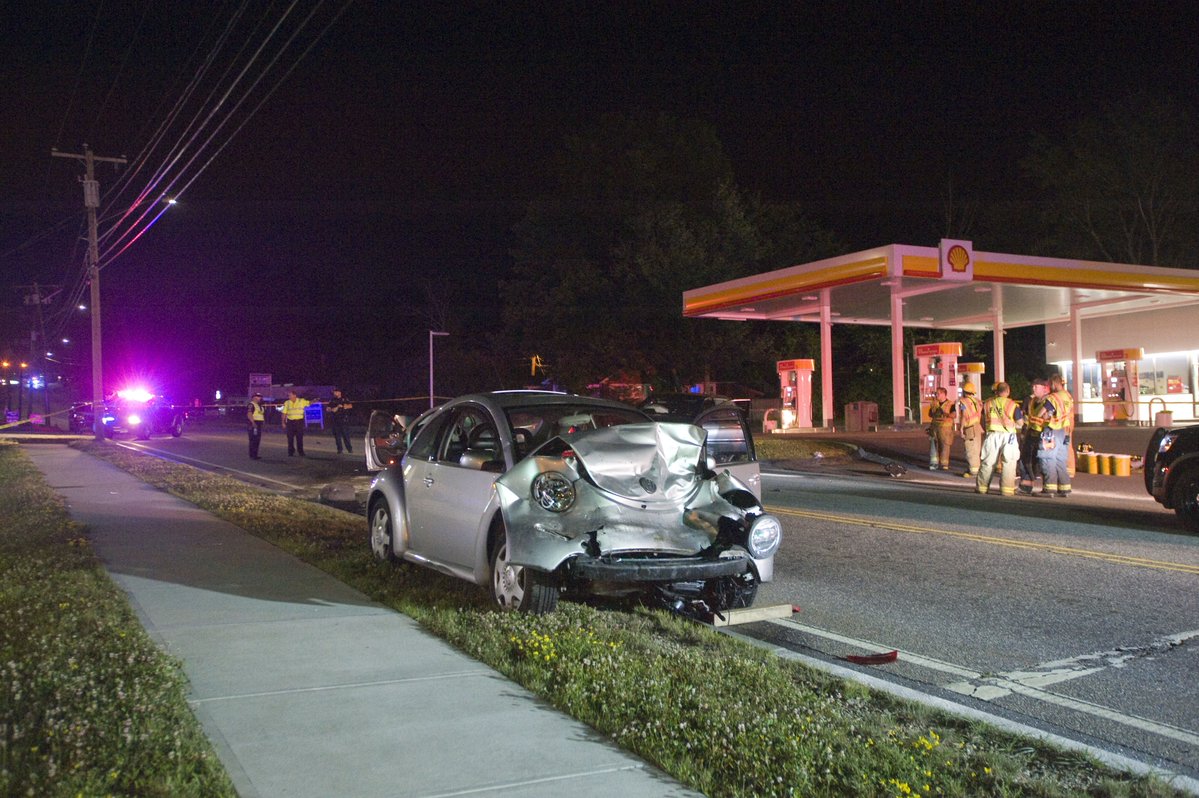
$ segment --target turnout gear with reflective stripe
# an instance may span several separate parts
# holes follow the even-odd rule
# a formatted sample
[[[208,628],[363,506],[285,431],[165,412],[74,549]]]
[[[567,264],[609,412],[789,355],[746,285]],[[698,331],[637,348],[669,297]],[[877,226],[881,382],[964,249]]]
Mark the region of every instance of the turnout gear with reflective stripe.
[[[960,422],[963,429],[979,424],[981,418],[982,406],[977,397],[969,395],[964,395],[959,402],[961,409]]]
[[[938,425],[953,425],[955,417],[955,409],[953,403],[948,399],[942,402],[935,402],[930,407],[929,416],[933,424]]]

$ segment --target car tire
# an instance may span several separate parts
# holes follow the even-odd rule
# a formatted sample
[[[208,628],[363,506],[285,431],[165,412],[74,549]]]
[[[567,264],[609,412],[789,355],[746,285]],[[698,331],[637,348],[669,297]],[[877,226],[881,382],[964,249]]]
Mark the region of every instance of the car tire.
[[[559,596],[557,581],[548,573],[534,569],[512,565],[508,559],[508,551],[505,530],[501,527],[494,542],[490,559],[493,598],[502,609],[537,614],[548,614],[556,609]]]
[[[169,430],[171,436],[175,438],[181,437],[183,433],[183,418],[180,416],[176,416],[173,420]]]
[[[751,571],[740,576],[732,577],[724,577],[708,580],[704,586],[704,600],[712,610],[722,612],[728,610],[750,608],[756,599],[759,581],[755,574]]]
[[[1199,533],[1199,467],[1192,467],[1179,476],[1173,488],[1171,502],[1177,516],[1190,531]]]
[[[375,557],[386,562],[394,562],[398,559],[394,547],[394,526],[393,519],[388,502],[384,499],[378,499],[371,506],[369,517],[369,538],[372,551]]]

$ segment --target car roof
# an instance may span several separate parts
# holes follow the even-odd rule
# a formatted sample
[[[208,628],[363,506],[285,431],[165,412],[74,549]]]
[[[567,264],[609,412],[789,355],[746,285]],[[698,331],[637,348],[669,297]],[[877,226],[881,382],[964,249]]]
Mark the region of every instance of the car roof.
[[[615,409],[645,414],[631,405],[615,400],[557,392],[525,390],[517,391],[497,391],[464,395],[451,400],[442,406],[456,405],[465,402],[476,402],[494,407],[501,410],[516,407],[567,405],[585,404],[589,406]]]

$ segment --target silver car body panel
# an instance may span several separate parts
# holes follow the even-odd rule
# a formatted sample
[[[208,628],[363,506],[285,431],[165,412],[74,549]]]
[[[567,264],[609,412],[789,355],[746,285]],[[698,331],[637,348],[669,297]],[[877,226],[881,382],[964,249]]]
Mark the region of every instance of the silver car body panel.
[[[533,455],[525,459],[495,483],[508,535],[509,556],[515,564],[552,571],[571,557],[590,552],[603,555],[627,553],[685,556],[696,555],[715,541],[721,516],[740,521],[746,514],[720,496],[724,492],[749,489],[725,471],[714,479],[701,476],[699,461],[705,434],[694,426],[678,424],[639,424],[620,426],[560,436],[571,449],[567,457]],[[577,498],[568,511],[557,513],[541,508],[531,492],[534,480],[545,472],[558,472],[573,484]]]

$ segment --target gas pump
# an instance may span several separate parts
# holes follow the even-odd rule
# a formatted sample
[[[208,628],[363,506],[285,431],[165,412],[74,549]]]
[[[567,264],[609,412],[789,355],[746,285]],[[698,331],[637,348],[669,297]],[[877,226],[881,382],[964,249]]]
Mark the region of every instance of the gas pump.
[[[794,428],[812,428],[812,408],[811,393],[814,359],[792,359],[777,362],[776,366],[780,381],[782,405],[781,418],[781,430]]]
[[[959,392],[968,383],[973,384],[975,390],[975,394],[981,401],[985,394],[982,388],[985,371],[985,363],[965,363],[959,362],[957,365],[957,371],[959,378]]]
[[[1139,363],[1145,356],[1142,348],[1127,348],[1112,350],[1101,350],[1096,353],[1096,360],[1100,365],[1100,371],[1103,381],[1101,388],[1105,421],[1110,423],[1130,421],[1135,422],[1139,419],[1139,396],[1140,392]]]
[[[947,390],[949,400],[955,403],[958,397],[957,360],[962,354],[962,345],[959,341],[917,345],[914,350],[918,363],[919,385],[922,423],[930,423],[929,409],[936,401],[936,390],[941,387]]]

